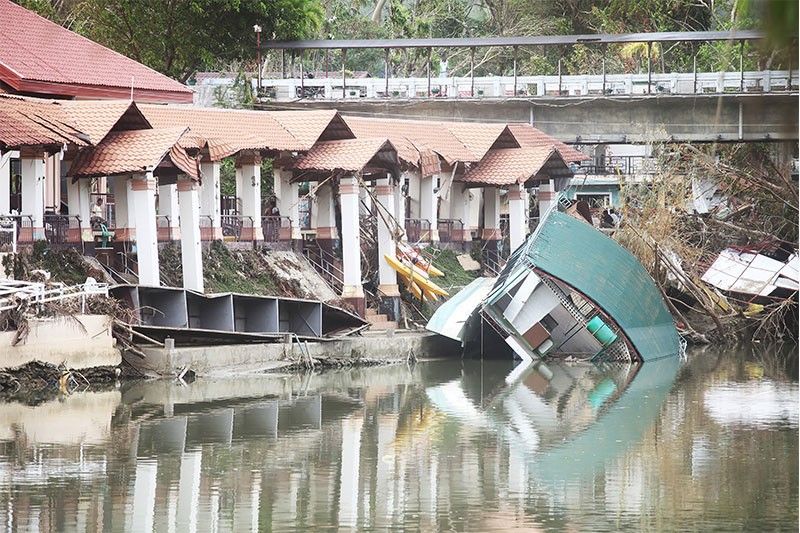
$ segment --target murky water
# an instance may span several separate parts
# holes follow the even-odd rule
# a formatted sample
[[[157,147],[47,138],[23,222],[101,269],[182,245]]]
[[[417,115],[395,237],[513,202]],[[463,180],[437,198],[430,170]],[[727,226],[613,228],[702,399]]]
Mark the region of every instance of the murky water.
[[[589,531],[646,530],[798,530],[798,360],[765,349],[753,354],[709,350],[692,352],[686,364],[673,360],[646,363],[643,367],[548,364],[547,368],[514,369],[510,363],[447,361],[329,373],[302,377],[251,377],[232,380],[202,380],[186,387],[167,382],[136,383],[110,392],[80,394],[33,406],[0,403],[0,527],[8,531],[76,531],[385,530],[439,530],[502,531],[511,529]]]

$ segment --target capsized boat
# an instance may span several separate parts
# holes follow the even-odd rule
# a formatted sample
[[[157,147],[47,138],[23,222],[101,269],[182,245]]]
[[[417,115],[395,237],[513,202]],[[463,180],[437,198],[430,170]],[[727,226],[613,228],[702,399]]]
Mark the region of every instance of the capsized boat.
[[[432,318],[427,328],[467,343],[469,324],[491,325],[518,357],[529,362],[547,356],[559,356],[598,361],[643,361],[678,355],[684,347],[660,291],[646,270],[630,252],[583,220],[566,213],[570,203],[561,197],[556,205],[546,213],[536,230],[510,257],[488,294],[473,309],[459,304],[457,314],[451,306],[442,306]],[[449,326],[451,321],[467,327]],[[471,314],[472,320],[464,319],[465,313]],[[474,298],[460,299],[462,304]],[[473,320],[477,314],[482,320]]]

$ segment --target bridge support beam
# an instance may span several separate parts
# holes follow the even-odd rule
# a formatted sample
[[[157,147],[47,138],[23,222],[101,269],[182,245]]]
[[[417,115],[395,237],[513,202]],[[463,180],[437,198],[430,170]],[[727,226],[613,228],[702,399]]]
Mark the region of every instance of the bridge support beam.
[[[199,197],[198,184],[190,178],[183,178],[178,180],[176,188],[180,204],[180,218],[181,252],[183,280],[183,287],[187,289],[204,292],[203,266],[201,240]]]
[[[510,252],[512,253],[524,243],[527,232],[526,214],[527,210],[527,194],[522,184],[515,184],[509,187],[508,192],[509,228],[509,236]]]
[[[203,161],[201,164],[202,184],[199,191],[200,201],[200,214],[201,234],[203,241],[220,240],[223,238],[221,225],[221,205],[220,161]]]
[[[399,302],[400,294],[397,282],[397,273],[384,258],[385,255],[396,256],[396,247],[394,236],[396,227],[394,210],[395,204],[395,187],[390,176],[377,180],[375,187],[376,196],[379,203],[381,212],[377,216],[378,261],[379,287],[381,304],[379,312],[387,314],[390,320],[396,320],[399,314]]]
[[[316,237],[318,246],[327,252],[332,254],[339,238],[335,218],[335,209],[332,183],[326,182],[319,187],[316,194],[317,213],[316,216]]]
[[[340,179],[339,188],[341,215],[343,271],[343,291],[342,296],[344,300],[351,304],[360,315],[364,317],[366,308],[363,288],[361,282],[361,249],[359,215],[359,182],[355,176]]]
[[[128,199],[133,201],[127,207],[134,212],[136,235],[137,258],[139,283],[148,286],[160,286],[160,280],[155,205],[155,194],[156,182],[151,173],[134,175],[130,181],[130,195]]]

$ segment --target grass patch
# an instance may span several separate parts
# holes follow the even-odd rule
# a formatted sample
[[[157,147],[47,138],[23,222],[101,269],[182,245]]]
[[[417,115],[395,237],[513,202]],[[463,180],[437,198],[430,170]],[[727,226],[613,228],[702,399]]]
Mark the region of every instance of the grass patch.
[[[238,251],[230,251],[221,241],[214,241],[204,255],[204,279],[207,292],[233,292],[263,295],[283,295],[281,291],[266,266],[259,251],[254,250]]]
[[[456,257],[460,254],[448,249],[443,249],[433,253],[435,258],[432,264],[445,274],[443,277],[433,278],[433,281],[449,292],[451,296],[470,283],[479,276],[477,271],[473,272],[465,271]]]

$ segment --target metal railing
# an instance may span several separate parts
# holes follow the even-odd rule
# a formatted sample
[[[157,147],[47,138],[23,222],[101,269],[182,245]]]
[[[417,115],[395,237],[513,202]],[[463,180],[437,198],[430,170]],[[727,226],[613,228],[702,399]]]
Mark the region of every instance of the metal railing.
[[[241,241],[244,227],[253,228],[254,224],[253,218],[249,216],[235,215],[221,215],[221,224],[223,237],[232,237],[237,241]]]
[[[393,78],[361,78],[344,80],[340,77],[314,78],[262,79],[262,92],[279,101],[295,100],[299,98],[318,99],[424,98],[441,99],[566,97],[642,95],[667,95],[741,93],[792,91],[798,84],[798,72],[794,70],[752,71],[614,74],[582,75],[555,75],[471,77]]]
[[[463,240],[463,233],[464,225],[462,220],[458,219],[439,219],[437,225],[438,227],[439,241],[444,243],[459,242]]]
[[[269,242],[277,242],[281,240],[281,229],[289,228],[289,235],[291,231],[291,219],[286,216],[262,216],[261,222],[264,241]]]
[[[81,312],[85,312],[85,299],[90,296],[108,296],[108,284],[104,283],[93,282],[70,286],[58,285],[49,287],[42,283],[11,280],[2,280],[0,284],[0,311],[5,311],[17,308],[21,300],[26,300],[31,305],[37,305],[61,300],[79,298],[81,299]]]
[[[33,240],[32,232],[29,236],[23,234],[22,229],[33,229],[33,217],[30,215],[6,215],[1,218],[16,222],[16,227],[17,233],[16,237],[18,243],[31,243]]]
[[[309,262],[326,282],[339,294],[343,290],[344,282],[343,283],[344,274],[343,270],[338,266],[339,260],[336,256],[318,247],[304,247],[303,254]]]
[[[587,161],[582,162],[574,168],[574,174],[613,175],[656,174],[658,171],[658,159],[646,156],[608,156],[599,160]]]
[[[410,242],[430,242],[431,238],[430,234],[431,226],[430,221],[426,219],[415,219],[407,218],[405,224],[406,233],[407,237]]]
[[[173,237],[172,230],[177,228],[171,227],[172,218],[168,215],[156,215],[157,240],[161,242],[166,241],[171,241]]]
[[[46,240],[51,244],[66,244],[68,241],[68,233],[70,226],[70,219],[76,220],[78,230],[81,230],[81,219],[79,215],[67,215],[45,214],[43,218],[45,235]]]
[[[6,246],[10,246],[12,253],[17,254],[17,247],[18,229],[16,220],[0,217],[0,250],[7,251]]]

